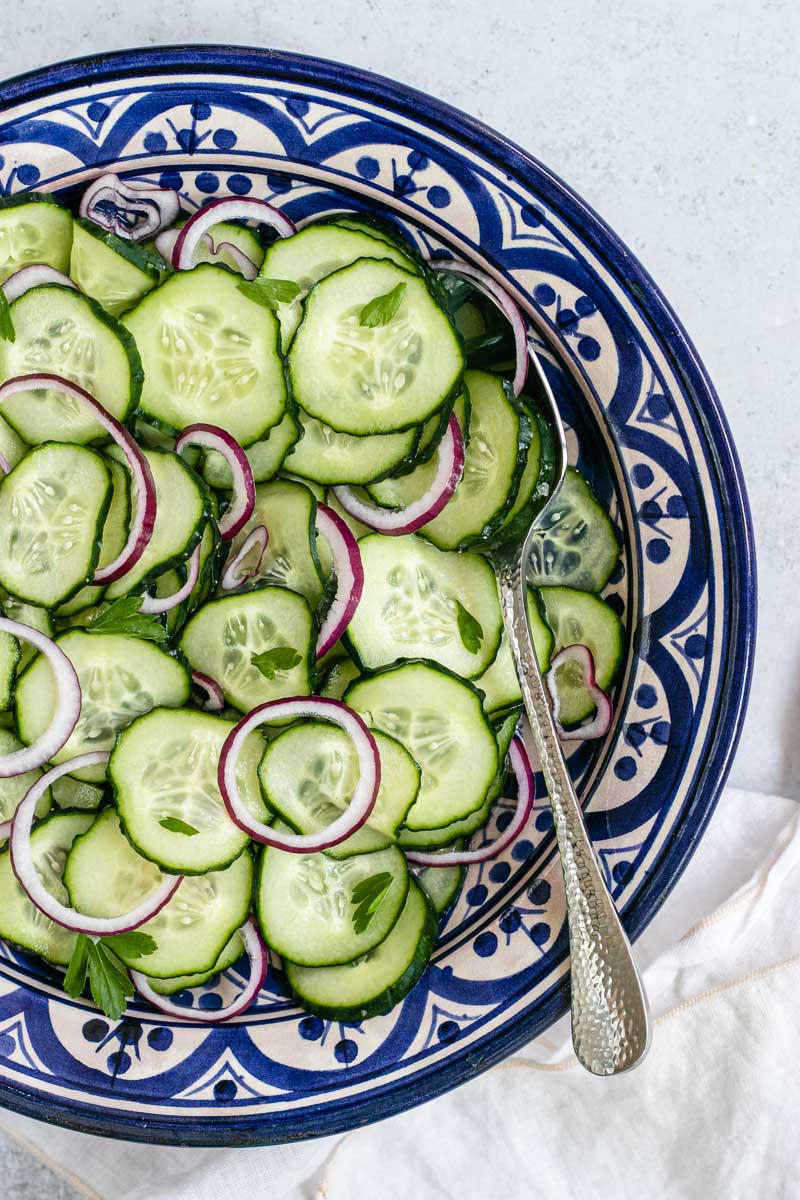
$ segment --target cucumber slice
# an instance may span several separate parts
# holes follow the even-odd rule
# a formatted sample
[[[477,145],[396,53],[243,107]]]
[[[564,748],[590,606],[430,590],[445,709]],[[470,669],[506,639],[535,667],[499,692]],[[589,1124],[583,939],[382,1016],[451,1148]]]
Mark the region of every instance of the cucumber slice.
[[[232,822],[227,813],[217,782],[218,761],[223,744],[234,724],[209,714],[191,711],[157,708],[134,721],[118,738],[107,769],[124,831],[136,851],[170,873],[194,874],[220,869],[238,857],[249,841],[248,835]],[[249,737],[239,761],[238,783],[255,816],[264,821],[268,817],[260,793],[257,768],[264,751],[264,741],[257,732]],[[163,823],[182,822],[187,832],[175,832]],[[202,969],[193,965],[168,972],[174,974]]]
[[[7,617],[32,627],[49,637],[53,637],[54,627],[52,618],[47,609],[20,601],[6,594],[2,598],[0,609]],[[38,652],[30,643],[20,643],[15,673],[18,677],[27,666],[36,656]],[[4,639],[9,635],[4,635],[0,640],[0,657],[3,653]],[[3,693],[2,684],[0,684],[0,697]],[[10,679],[10,686],[13,686],[13,675]]]
[[[42,371],[60,376],[83,387],[113,416],[124,423],[139,400],[142,383],[142,366],[137,347],[127,330],[92,299],[74,290],[54,283],[33,288],[19,296],[10,306],[16,341],[0,341],[0,380]],[[106,440],[108,434],[79,400],[50,389],[38,389],[15,394],[3,403],[3,416],[26,442],[35,445],[49,440],[57,430],[58,441],[81,444]]]
[[[482,710],[480,694],[471,685],[432,663],[414,662],[387,668],[353,683],[345,694],[345,702],[363,715],[370,726],[394,737],[407,748],[423,771],[419,795],[405,819],[409,828],[433,828],[464,817],[480,807],[498,770],[497,740]]]
[[[112,562],[122,550],[127,540],[131,511],[129,471],[113,459],[104,457],[110,473],[112,485],[111,500],[102,530],[98,566],[103,567]],[[61,617],[69,616],[99,603],[105,591],[105,587],[87,585],[58,608],[56,616]]]
[[[57,607],[80,589],[92,576],[99,557],[100,539],[111,497],[111,477],[105,460],[98,452],[80,446],[51,442],[35,448],[7,475],[0,480],[0,585],[10,593],[31,604],[49,608]]]
[[[0,283],[22,267],[37,264],[46,264],[64,273],[68,273],[73,224],[71,215],[48,194],[25,193],[0,198]]]
[[[89,783],[83,782],[69,776],[62,776],[51,785],[52,800],[60,809],[77,809],[87,811],[98,810],[106,799],[106,791],[104,787]]]
[[[265,439],[254,443],[247,448],[246,454],[252,470],[255,482],[264,482],[273,478],[281,468],[287,456],[301,435],[301,428],[293,412],[287,410],[280,422],[270,430]],[[228,490],[232,488],[232,474],[226,459],[216,451],[208,451],[204,454],[202,473],[206,482],[213,487]]]
[[[427,444],[421,455],[417,454],[413,468],[406,472],[398,471],[392,476],[368,484],[367,491],[374,501],[384,507],[395,508],[406,507],[429,490],[437,470],[438,461],[432,458],[439,440]],[[466,445],[468,441],[468,435],[471,405],[468,395],[464,389],[447,412],[447,421],[451,413],[456,416]],[[435,422],[438,428],[437,438],[441,437],[447,422],[442,423],[438,415],[423,427],[422,438],[426,436],[425,431]]]
[[[15,681],[22,654],[22,649],[18,640],[13,635],[3,632],[0,636],[0,710],[4,711],[10,708],[13,700]]]
[[[42,773],[41,769],[34,769],[21,775],[0,779],[0,821],[6,822],[12,819],[19,805],[27,793]],[[0,729],[0,755],[6,755],[22,748],[24,744],[10,729]],[[52,789],[48,789],[38,801],[35,812],[39,819],[49,812],[52,801]]]
[[[30,901],[16,880],[7,850],[0,854],[0,937],[36,954],[50,962],[59,965],[68,965],[76,940],[76,934],[51,921]],[[37,824],[31,835],[31,850],[37,870],[48,891],[61,902],[68,903],[68,896],[62,880],[66,859],[75,838],[84,832],[94,821],[94,813],[54,813]]]
[[[295,398],[306,412],[340,431],[356,435],[390,433],[421,423],[444,405],[460,388],[464,364],[459,340],[446,314],[439,308],[422,279],[386,260],[363,259],[326,277],[311,289],[305,303],[304,316],[289,353],[290,374]],[[359,323],[365,305],[404,284],[405,288],[397,313],[384,324],[371,327]]]
[[[310,1011],[331,1020],[356,1021],[386,1013],[402,999],[418,981],[428,964],[435,942],[437,926],[436,914],[421,888],[411,879],[403,911],[386,939],[373,950],[345,965],[321,967],[303,966],[284,960],[284,969],[288,983],[302,1005]]]
[[[203,971],[197,974],[183,975],[170,978],[160,979],[149,978],[150,985],[155,992],[161,995],[169,995],[200,986],[233,965],[244,953],[244,945],[241,933],[237,931],[223,949],[212,969]]]
[[[221,222],[208,230],[214,249],[203,237],[194,255],[194,264],[209,263],[221,265],[240,275],[239,262],[226,248],[226,243],[231,244],[244,253],[255,265],[257,269],[261,267],[264,257],[264,249],[254,230],[232,222]],[[176,224],[180,227],[186,223],[183,219]]]
[[[185,464],[179,456],[170,451],[146,450],[144,454],[153,474],[156,492],[156,517],[152,537],[138,562],[124,575],[107,586],[106,599],[113,600],[128,594],[145,590],[148,581],[186,560],[201,538],[209,513],[209,500],[205,487],[192,469]]]
[[[328,220],[334,226],[365,234],[390,246],[406,255],[412,263],[416,264],[417,256],[414,246],[401,230],[389,221],[368,213],[338,214],[330,218],[323,218],[322,224]]]
[[[82,693],[80,716],[74,730],[62,749],[53,756],[52,762],[60,763],[91,750],[111,751],[118,733],[139,716],[157,706],[178,707],[188,702],[190,694],[190,675],[183,665],[153,643],[125,635],[88,633],[76,629],[59,637],[56,643],[74,665]],[[57,695],[49,662],[40,654],[19,680],[16,692],[16,714],[20,736],[28,745],[39,738],[51,723],[57,702]],[[74,777],[87,782],[104,781],[106,772],[103,766],[79,768]]]
[[[79,218],[74,222],[69,273],[81,291],[94,299],[115,318],[131,308],[158,284],[160,276],[166,265],[160,256],[140,245],[119,237],[88,220]]]
[[[306,966],[324,966],[349,962],[373,949],[387,936],[400,915],[407,895],[409,880],[405,857],[396,847],[336,860],[324,853],[298,854],[267,847],[262,850],[255,892],[256,913],[265,939],[271,948],[282,957]]]
[[[564,587],[550,587],[539,590],[545,619],[553,632],[555,643],[553,656],[564,647],[580,643],[588,646],[594,660],[597,685],[605,691],[614,679],[622,659],[624,647],[624,636],[621,622],[617,614],[599,598],[588,593]],[[580,669],[574,664],[567,663],[556,670],[555,677],[558,691],[560,722],[566,726],[578,724],[594,711],[595,706],[584,684]]]
[[[504,629],[497,655],[483,675],[475,681],[476,687],[484,693],[484,708],[491,716],[500,713],[511,707],[523,703],[513,657]],[[553,647],[553,634],[540,613],[535,594],[529,587],[527,595],[527,610],[535,652],[540,671],[544,675],[548,671]]]
[[[417,882],[427,896],[438,918],[442,918],[454,903],[462,885],[466,873],[464,867],[452,866],[448,867],[428,867],[421,870],[417,876]]]
[[[323,684],[319,691],[320,695],[336,699],[342,699],[350,684],[361,675],[360,669],[352,659],[348,658],[333,664],[327,674]]]
[[[412,455],[419,433],[418,426],[399,433],[356,437],[339,431],[305,414],[301,422],[301,438],[290,451],[285,464],[294,474],[327,485],[342,483],[367,483],[390,472]]]
[[[138,930],[153,937],[157,947],[155,953],[138,957],[118,951],[120,958],[129,966],[141,971],[145,966],[151,977],[171,979],[179,975],[212,971],[235,931],[245,922],[250,903],[253,877],[252,856],[246,851],[225,869],[185,878],[171,900]],[[110,917],[122,914],[141,902],[163,879],[158,868],[138,855],[123,833],[115,810],[109,807],[102,812],[87,833],[76,840],[68,858],[64,878],[73,907],[91,916]]]
[[[525,466],[520,477],[515,501],[503,519],[501,528],[506,530],[532,497],[541,473],[542,465],[542,441],[535,412],[529,406],[526,397],[520,397],[520,403],[526,408],[530,422],[530,439],[527,446]]]
[[[191,667],[211,677],[222,687],[226,702],[246,712],[261,703],[285,697],[310,694],[316,635],[315,623],[307,603],[301,596],[279,587],[261,587],[246,593],[227,596],[204,605],[189,621],[180,639],[180,647]],[[276,666],[271,679],[252,663],[252,657],[278,647],[287,647],[295,651],[296,665],[286,668]]]
[[[24,442],[4,418],[0,417],[0,452],[6,460],[10,467],[14,467],[25,455],[29,449],[28,445]]]
[[[256,526],[265,525],[269,534],[269,541],[262,559],[257,582],[281,586],[304,596],[313,610],[319,605],[323,594],[323,577],[317,556],[315,523],[316,501],[308,487],[301,483],[287,480],[274,480],[257,486],[255,507],[251,518],[232,542],[231,555],[235,555],[248,535]]]
[[[358,761],[352,742],[341,729],[324,722],[309,722],[286,729],[269,744],[259,768],[259,778],[267,803],[292,828],[303,834],[315,833],[331,824],[348,805],[358,778]],[[326,852],[339,858],[384,848],[395,840],[397,832],[419,791],[421,771],[406,749],[391,737],[375,733],[381,764],[381,782],[375,804],[367,823],[351,837]]]
[[[359,544],[364,572],[363,596],[347,630],[349,642],[362,667],[372,670],[404,658],[426,657],[469,679],[481,675],[497,655],[502,629],[502,620],[494,571],[486,559],[476,554],[443,552],[413,534],[394,538],[376,534],[364,537]]]
[[[528,581],[537,587],[562,586],[589,592],[601,592],[607,583],[619,558],[620,547],[615,528],[609,516],[596,500],[588,483],[575,468],[568,468],[555,503],[547,507],[532,540],[528,571]]]
[[[260,439],[283,418],[287,397],[283,364],[278,348],[278,323],[274,314],[238,291],[239,278],[224,267],[205,264],[186,271],[176,272],[145,297],[123,322],[137,340],[145,371],[145,383],[141,398],[142,417],[173,434],[194,422],[206,422],[225,427],[244,447]]]

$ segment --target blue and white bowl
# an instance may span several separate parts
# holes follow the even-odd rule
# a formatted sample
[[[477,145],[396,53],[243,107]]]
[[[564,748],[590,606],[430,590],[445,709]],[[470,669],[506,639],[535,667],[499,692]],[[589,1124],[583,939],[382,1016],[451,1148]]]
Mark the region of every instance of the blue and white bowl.
[[[179,189],[187,208],[222,194],[253,195],[275,202],[295,220],[334,208],[368,207],[407,225],[426,252],[448,247],[493,271],[519,300],[535,328],[570,434],[571,453],[613,511],[625,549],[609,593],[627,628],[627,647],[613,728],[601,747],[582,746],[572,757],[594,845],[629,933],[636,938],[674,886],[707,824],[735,749],[747,697],[756,621],[752,534],[739,465],[719,403],[693,346],[655,284],[602,220],[543,165],[475,121],[422,94],[350,67],[293,55],[232,48],[195,47],[126,52],[47,68],[4,84],[0,106],[0,195],[34,188],[69,193],[108,169]],[[404,1002],[383,1018],[347,1025],[308,1016],[292,1003],[276,971],[247,1015],[217,1029],[165,1018],[137,1000],[118,1023],[62,993],[59,974],[11,947],[0,948],[0,1103],[35,1117],[95,1133],[170,1144],[227,1145],[276,1142],[344,1130],[392,1114],[449,1089],[496,1062],[545,1029],[566,1008],[569,964],[563,898],[549,809],[541,797],[528,833],[504,856],[471,871],[425,976]],[[200,1004],[212,1011],[236,982],[236,971],[206,985]],[[500,804],[496,824],[510,819]]]

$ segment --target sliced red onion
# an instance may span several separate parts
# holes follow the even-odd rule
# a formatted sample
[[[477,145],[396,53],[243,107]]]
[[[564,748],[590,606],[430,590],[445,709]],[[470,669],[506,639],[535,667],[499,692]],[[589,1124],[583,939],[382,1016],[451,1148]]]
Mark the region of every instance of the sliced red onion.
[[[37,389],[53,389],[81,402],[89,409],[96,420],[110,435],[124,453],[133,484],[135,511],[125,546],[112,562],[96,570],[91,584],[108,584],[126,574],[140,559],[152,536],[156,514],[156,491],[151,469],[134,438],[96,399],[81,387],[62,377],[46,373],[15,377],[0,385],[0,404],[9,397],[20,392]]]
[[[340,505],[349,515],[381,533],[393,536],[408,534],[414,532],[436,517],[444,508],[459,484],[464,468],[464,444],[461,429],[455,416],[451,415],[448,425],[437,450],[437,468],[430,486],[424,495],[401,510],[384,508],[362,499],[348,486],[342,485],[332,488]]]
[[[11,471],[11,466],[6,456],[0,453],[0,471],[3,475],[7,475]]]
[[[535,783],[531,762],[521,737],[515,736],[510,743],[509,752],[510,765],[516,776],[518,787],[517,805],[510,823],[500,836],[492,843],[479,849],[462,851],[427,852],[406,850],[407,861],[414,866],[429,867],[466,866],[487,861],[508,848],[519,836],[526,824],[533,809],[535,794]]]
[[[178,1004],[173,1000],[154,991],[145,975],[135,970],[130,971],[131,978],[140,995],[159,1011],[170,1016],[206,1024],[226,1021],[246,1011],[255,999],[262,987],[268,970],[268,952],[255,920],[251,916],[241,930],[244,947],[250,961],[250,974],[247,984],[237,998],[224,1008],[213,1010],[191,1008]]]
[[[79,755],[46,771],[29,789],[13,817],[9,844],[12,868],[18,882],[34,905],[51,920],[75,932],[93,936],[110,936],[130,931],[139,927],[161,910],[174,894],[182,881],[183,876],[167,876],[152,893],[127,913],[111,918],[91,917],[63,904],[50,894],[44,885],[34,865],[30,837],[37,803],[51,784],[64,775],[80,768],[107,764],[110,753],[97,751]]]
[[[53,673],[56,691],[56,709],[50,723],[42,735],[30,745],[0,757],[0,778],[12,778],[42,766],[61,750],[71,735],[80,716],[82,695],[77,674],[71,661],[51,639],[39,631],[19,622],[0,616],[0,630],[32,645],[46,657]]]
[[[169,612],[189,597],[193,590],[199,577],[201,548],[199,543],[188,560],[187,567],[187,578],[179,589],[167,596],[157,597],[145,592],[139,611],[146,614],[159,615]]]
[[[172,266],[178,270],[191,268],[202,236],[216,225],[224,221],[247,220],[270,226],[281,236],[289,236],[296,232],[294,224],[272,205],[255,197],[222,198],[211,201],[193,215],[180,230],[172,255]]]
[[[204,711],[215,712],[221,712],[225,706],[224,694],[218,683],[209,676],[201,672],[192,670],[191,675],[193,683],[200,689],[206,692],[208,697],[205,703],[201,706]]]
[[[582,644],[575,644],[564,648],[552,658],[546,680],[552,703],[553,718],[559,737],[569,741],[586,740],[602,737],[608,732],[613,716],[613,705],[607,694],[597,686],[594,659],[589,648]],[[559,667],[570,662],[576,662],[581,668],[585,685],[596,706],[596,714],[590,721],[578,727],[566,729],[560,724],[559,713],[559,698],[555,674]]]
[[[231,504],[217,524],[222,540],[230,540],[242,529],[252,514],[255,504],[255,484],[251,465],[243,448],[232,435],[220,427],[203,423],[198,423],[186,427],[175,442],[175,452],[180,454],[187,445],[194,445],[217,451],[225,458],[233,476]]]
[[[67,275],[47,264],[32,264],[18,270],[6,278],[2,285],[2,289],[9,303],[15,300],[29,290],[47,284],[57,284],[77,291],[77,285]]]
[[[322,697],[298,697],[268,702],[258,706],[240,721],[227,737],[221,752],[218,770],[218,784],[229,814],[234,822],[258,842],[293,853],[307,853],[325,850],[347,839],[365,823],[373,808],[380,784],[381,766],[375,738],[360,715],[339,701]],[[238,760],[248,734],[262,724],[285,718],[301,718],[306,717],[321,719],[339,726],[352,740],[359,761],[359,777],[348,806],[330,825],[314,834],[300,835],[279,832],[254,818],[241,795],[236,776]]]
[[[243,584],[258,576],[269,539],[268,531],[264,525],[258,525],[247,535],[238,551],[226,566],[221,578],[220,585],[222,590],[234,590]],[[255,546],[257,550],[257,557],[252,567],[243,569],[243,563]]]
[[[428,260],[428,265],[436,270],[445,271],[467,278],[488,298],[493,301],[510,323],[514,337],[516,366],[512,384],[514,394],[519,395],[523,389],[527,378],[528,362],[527,328],[523,314],[518,304],[511,298],[497,281],[485,272],[469,264],[454,260],[436,260]]]
[[[116,174],[108,173],[94,180],[84,191],[79,207],[79,215],[127,240],[143,241],[151,238],[174,223],[179,214],[179,198],[176,191],[140,181],[122,180]]]
[[[201,239],[209,248],[212,254],[218,255],[227,254],[236,265],[238,271],[245,279],[252,280],[257,277],[259,269],[257,264],[240,248],[229,241],[221,241],[215,244],[210,232],[205,232]],[[175,244],[181,231],[178,227],[163,231],[155,240],[156,249],[167,262],[171,262]]]
[[[354,615],[362,595],[364,583],[364,570],[357,541],[345,522],[329,507],[321,502],[317,504],[316,523],[317,531],[325,540],[330,548],[336,582],[336,592],[319,631],[316,649],[316,659],[322,658],[339,639]]]

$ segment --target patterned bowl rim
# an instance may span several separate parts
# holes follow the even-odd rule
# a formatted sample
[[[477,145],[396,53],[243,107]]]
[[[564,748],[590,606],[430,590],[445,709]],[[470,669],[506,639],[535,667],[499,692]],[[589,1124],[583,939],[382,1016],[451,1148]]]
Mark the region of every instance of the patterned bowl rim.
[[[756,567],[753,529],[742,470],[729,426],[713,385],[691,339],[655,281],[603,219],[577,193],[535,157],[478,120],[422,92],[372,72],[330,60],[292,52],[236,46],[203,44],[123,50],[56,63],[9,79],[3,85],[0,112],[20,102],[43,98],[76,86],[104,83],[132,75],[193,75],[205,71],[233,77],[264,76],[270,80],[329,87],[342,93],[424,121],[432,131],[446,134],[538,194],[563,215],[626,289],[695,406],[720,486],[729,573],[728,592],[736,608],[727,621],[726,678],[720,685],[713,740],[695,779],[693,794],[675,831],[625,911],[625,927],[633,940],[640,935],[675,886],[703,835],[731,767],[745,717],[753,668],[756,628]],[[369,1120],[378,1120],[440,1095],[495,1064],[542,1031],[568,1009],[568,975],[552,988],[533,1011],[508,1022],[477,1052],[437,1064],[397,1089],[371,1092]],[[19,1112],[89,1133],[131,1138],[130,1123],[108,1112],[92,1113],[55,1102],[47,1103],[0,1084],[0,1103]],[[176,1145],[251,1145],[283,1140],[280,1127],[270,1132],[268,1116],[230,1119],[224,1142],[191,1136],[191,1122],[182,1122],[180,1130],[153,1130],[147,1140]],[[316,1113],[301,1136],[323,1136],[365,1123],[363,1099],[342,1097],[333,1112]]]

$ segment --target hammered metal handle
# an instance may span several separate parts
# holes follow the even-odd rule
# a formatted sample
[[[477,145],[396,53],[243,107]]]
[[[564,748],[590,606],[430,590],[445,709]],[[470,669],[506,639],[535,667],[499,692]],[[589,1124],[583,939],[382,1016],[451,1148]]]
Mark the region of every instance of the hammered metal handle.
[[[596,860],[557,736],[545,688],[534,653],[526,611],[525,585],[522,568],[527,556],[523,553],[521,563],[498,571],[505,629],[514,657],[528,719],[550,799],[565,884],[571,960],[571,1012],[573,1045],[577,1057],[584,1067],[595,1075],[607,1076],[629,1070],[641,1060],[649,1046],[650,1026],[647,1002],[632,950]]]

